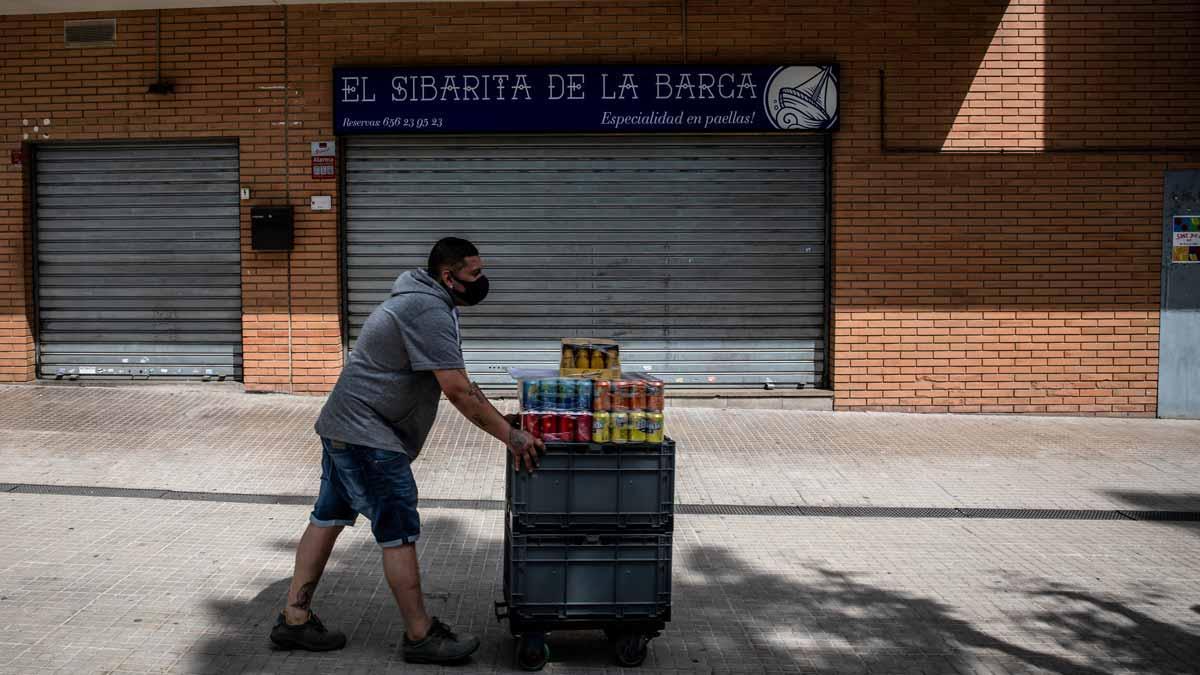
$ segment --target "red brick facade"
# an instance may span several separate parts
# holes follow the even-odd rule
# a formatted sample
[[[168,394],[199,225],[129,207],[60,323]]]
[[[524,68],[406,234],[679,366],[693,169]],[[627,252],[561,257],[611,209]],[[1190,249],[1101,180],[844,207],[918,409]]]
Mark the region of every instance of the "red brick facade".
[[[323,393],[331,387],[342,364],[336,210],[310,212],[309,195],[337,192],[331,183],[310,181],[309,142],[332,138],[331,69],[336,65],[382,65],[839,62],[842,126],[833,141],[833,385],[838,409],[1154,415],[1156,404],[1162,171],[1199,166],[1200,88],[1196,87],[1200,17],[1192,0],[1077,2],[1030,0],[942,3],[890,0],[867,3],[706,0],[304,5],[161,11],[163,70],[177,92],[164,98],[144,93],[155,76],[155,12],[0,17],[0,128],[10,150],[27,141],[216,137],[240,140],[241,183],[254,193],[242,208],[245,383],[249,389]],[[29,201],[23,168],[0,165],[0,381],[33,379]],[[289,199],[297,208],[297,245],[291,254],[254,252],[249,246],[249,206]],[[113,16],[118,18],[118,42],[114,48],[67,49],[62,43],[63,20]],[[23,119],[53,123],[33,134]]]

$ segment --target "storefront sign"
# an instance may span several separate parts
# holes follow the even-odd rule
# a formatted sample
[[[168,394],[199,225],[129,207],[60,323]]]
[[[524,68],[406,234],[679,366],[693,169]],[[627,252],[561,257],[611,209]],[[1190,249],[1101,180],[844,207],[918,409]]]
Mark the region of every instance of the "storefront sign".
[[[1190,216],[1173,216],[1173,223],[1172,262],[1179,263],[1200,263],[1200,215],[1192,215]]]
[[[764,66],[679,67],[613,66],[456,69],[336,68],[333,75],[335,131],[339,134],[391,133],[570,132],[697,132],[760,131],[826,131],[838,128],[838,67],[834,65]]]

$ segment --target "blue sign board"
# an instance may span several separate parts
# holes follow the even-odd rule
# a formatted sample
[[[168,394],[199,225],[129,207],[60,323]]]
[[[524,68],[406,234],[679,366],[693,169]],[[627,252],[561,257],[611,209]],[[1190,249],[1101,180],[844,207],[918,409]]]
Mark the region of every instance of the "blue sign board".
[[[376,133],[630,132],[825,131],[838,128],[838,66],[592,66],[475,68],[335,68],[333,80],[335,130],[338,135]]]

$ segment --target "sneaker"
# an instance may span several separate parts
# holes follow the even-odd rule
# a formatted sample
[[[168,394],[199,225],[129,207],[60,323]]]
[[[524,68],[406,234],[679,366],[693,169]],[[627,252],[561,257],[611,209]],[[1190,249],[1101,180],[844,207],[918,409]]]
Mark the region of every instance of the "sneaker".
[[[413,642],[405,635],[403,645],[403,656],[405,661],[411,663],[442,664],[463,661],[479,648],[480,642],[477,637],[467,634],[458,635],[450,630],[449,626],[434,617],[430,628],[425,638],[419,641]]]
[[[343,648],[346,643],[346,636],[341,632],[328,630],[314,613],[310,612],[308,621],[299,625],[291,625],[287,623],[283,613],[281,612],[270,634],[270,639],[277,647],[287,650],[298,649],[317,652],[336,650]]]

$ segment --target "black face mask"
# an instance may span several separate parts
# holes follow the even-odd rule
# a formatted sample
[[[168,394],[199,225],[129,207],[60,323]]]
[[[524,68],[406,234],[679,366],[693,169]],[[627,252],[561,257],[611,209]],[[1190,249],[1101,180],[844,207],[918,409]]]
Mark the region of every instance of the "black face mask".
[[[472,306],[476,305],[484,300],[488,294],[489,290],[489,282],[486,275],[482,275],[474,281],[465,281],[452,275],[452,278],[464,287],[464,291],[460,292],[453,288],[449,289],[452,296],[466,306]]]

